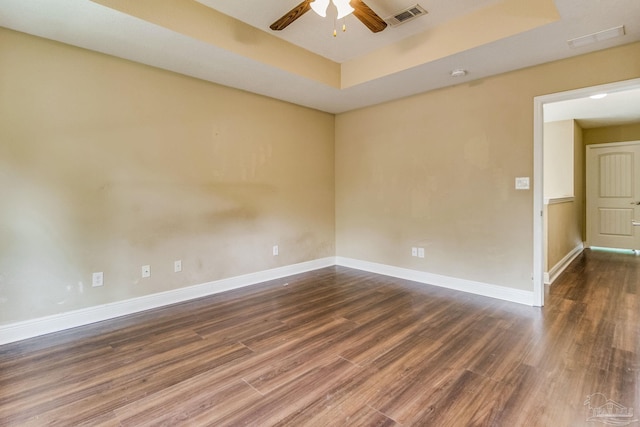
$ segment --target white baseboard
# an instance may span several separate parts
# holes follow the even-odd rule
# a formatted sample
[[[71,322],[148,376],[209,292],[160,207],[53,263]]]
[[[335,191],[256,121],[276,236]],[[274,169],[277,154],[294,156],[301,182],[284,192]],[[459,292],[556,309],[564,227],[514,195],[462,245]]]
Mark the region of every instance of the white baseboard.
[[[335,257],[329,257],[320,259],[215,281],[112,303],[77,310],[39,318],[0,326],[0,345],[97,322],[202,297],[267,281],[335,265]]]
[[[561,260],[553,267],[547,272],[544,273],[544,283],[547,285],[551,285],[564,270],[569,266],[571,262],[581,254],[585,247],[583,243],[580,243]]]
[[[223,292],[322,268],[337,265],[446,288],[533,306],[533,292],[521,290],[414,270],[342,257],[328,257],[320,259],[239,276],[116,302],[0,326],[0,345],[9,343],[119,317]]]
[[[534,298],[533,291],[520,290],[506,287],[447,276],[370,262],[342,257],[336,257],[336,264],[338,265],[375,273],[422,283],[475,294],[499,299],[532,306],[534,305]]]

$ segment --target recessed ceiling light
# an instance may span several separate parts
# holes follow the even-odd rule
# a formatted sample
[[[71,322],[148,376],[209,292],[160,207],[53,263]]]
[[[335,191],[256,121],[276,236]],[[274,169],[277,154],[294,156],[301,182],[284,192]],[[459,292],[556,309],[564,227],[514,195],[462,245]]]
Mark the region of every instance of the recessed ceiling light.
[[[452,71],[451,71],[450,75],[453,77],[462,77],[466,75],[467,73],[467,71],[463,69],[457,69]]]
[[[601,99],[607,96],[607,93],[598,93],[600,94],[595,94],[590,96],[589,98],[594,99]]]

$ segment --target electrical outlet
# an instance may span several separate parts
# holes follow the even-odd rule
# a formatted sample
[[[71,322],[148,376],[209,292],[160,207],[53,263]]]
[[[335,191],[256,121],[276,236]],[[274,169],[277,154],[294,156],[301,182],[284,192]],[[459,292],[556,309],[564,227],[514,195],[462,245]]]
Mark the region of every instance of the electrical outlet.
[[[146,266],[142,266],[142,276],[143,278],[147,278],[150,277],[150,265],[144,265]]]
[[[103,272],[94,272],[92,278],[92,287],[96,287],[103,286]]]
[[[182,267],[181,260],[177,260],[175,261],[174,262],[174,272],[180,272],[182,271]]]
[[[279,254],[279,249],[278,245],[274,245],[272,250],[273,256],[278,256]]]
[[[412,257],[417,257],[418,255],[418,251],[417,247],[412,247],[411,249],[411,253]]]
[[[418,248],[418,257],[421,258],[425,258],[425,249],[423,248]]]

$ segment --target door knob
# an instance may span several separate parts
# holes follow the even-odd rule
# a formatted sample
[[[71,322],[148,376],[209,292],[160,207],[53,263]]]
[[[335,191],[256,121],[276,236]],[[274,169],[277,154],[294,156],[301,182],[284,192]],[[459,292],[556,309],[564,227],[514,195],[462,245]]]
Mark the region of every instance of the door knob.
[[[635,205],[640,205],[640,201],[636,201],[638,202],[630,202],[630,204]]]

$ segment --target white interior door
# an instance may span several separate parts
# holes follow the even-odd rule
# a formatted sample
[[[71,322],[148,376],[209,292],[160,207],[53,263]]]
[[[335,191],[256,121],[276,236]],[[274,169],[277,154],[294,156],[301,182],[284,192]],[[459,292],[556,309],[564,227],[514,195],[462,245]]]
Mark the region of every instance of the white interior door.
[[[625,249],[640,249],[640,227],[633,224],[640,221],[640,140],[635,142],[591,145],[586,147],[586,177],[587,203],[587,242],[589,246],[594,246]]]

